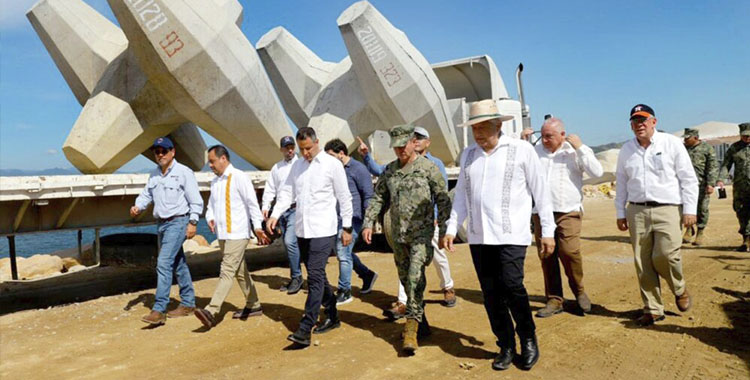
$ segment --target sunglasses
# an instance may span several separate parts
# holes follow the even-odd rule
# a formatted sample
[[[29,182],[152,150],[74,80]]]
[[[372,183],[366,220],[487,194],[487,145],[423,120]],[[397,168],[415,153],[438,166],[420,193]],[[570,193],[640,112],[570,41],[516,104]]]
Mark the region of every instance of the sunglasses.
[[[154,148],[156,149],[152,149],[153,153],[156,155],[163,155],[167,154],[170,150],[171,149],[158,148]]]

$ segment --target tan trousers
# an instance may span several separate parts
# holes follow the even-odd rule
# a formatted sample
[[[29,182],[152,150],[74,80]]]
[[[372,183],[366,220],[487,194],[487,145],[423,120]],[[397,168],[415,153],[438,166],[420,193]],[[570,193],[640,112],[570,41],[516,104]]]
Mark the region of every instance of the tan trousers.
[[[660,277],[665,280],[673,294],[682,295],[685,290],[685,282],[683,274],[680,249],[682,240],[681,231],[681,211],[679,206],[661,206],[653,207],[628,204],[626,213],[634,254],[634,260],[640,287],[641,296],[644,303],[644,311],[653,315],[664,315],[664,308],[661,295]]]
[[[568,280],[568,284],[574,296],[584,294],[582,256],[580,250],[581,216],[580,212],[561,213],[555,212],[554,217],[557,226],[555,232],[555,250],[553,254],[541,260],[545,285],[545,293],[547,300],[558,300],[562,305],[563,297],[562,279],[559,266],[561,262]],[[538,214],[533,214],[534,231],[538,253],[541,248],[541,224]]]
[[[218,313],[232,286],[233,279],[236,278],[242,292],[245,297],[246,301],[245,307],[251,308],[260,306],[259,298],[252,279],[248,270],[244,257],[245,250],[249,241],[247,238],[240,240],[220,240],[219,244],[223,254],[220,271],[219,283],[206,310],[214,314]]]

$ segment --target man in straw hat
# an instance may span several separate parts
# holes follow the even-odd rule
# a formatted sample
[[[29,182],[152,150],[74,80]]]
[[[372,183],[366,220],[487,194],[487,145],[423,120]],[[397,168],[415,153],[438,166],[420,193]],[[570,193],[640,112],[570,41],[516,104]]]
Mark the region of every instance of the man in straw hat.
[[[403,351],[411,355],[418,347],[418,337],[424,337],[430,334],[429,326],[424,311],[423,295],[426,285],[425,268],[432,260],[434,251],[431,242],[436,227],[434,209],[437,204],[437,218],[440,237],[445,234],[445,223],[449,216],[450,200],[444,179],[436,165],[428,159],[418,154],[415,149],[417,143],[413,125],[398,125],[390,130],[391,145],[398,159],[387,165],[384,172],[378,179],[373,196],[366,211],[362,234],[365,242],[370,244],[372,236],[372,228],[385,204],[390,202],[394,257],[400,280],[407,294],[406,311],[406,322],[403,335]]]
[[[503,370],[509,368],[516,354],[516,348],[513,320],[521,343],[520,369],[529,370],[539,359],[539,350],[527,292],[523,283],[525,254],[531,239],[529,225],[532,209],[532,197],[536,205],[542,228],[540,243],[544,254],[552,254],[555,246],[554,235],[555,227],[550,192],[544,178],[539,159],[533,147],[525,142],[501,134],[502,121],[512,120],[512,116],[500,114],[494,100],[489,99],[471,103],[469,121],[461,126],[471,127],[476,143],[466,148],[461,157],[461,168],[450,218],[447,224],[447,232],[440,244],[454,252],[453,242],[459,225],[468,218],[468,237],[472,258],[484,297],[484,304],[500,350],[492,365],[494,369]]]
[[[694,169],[699,182],[698,193],[697,224],[697,232],[694,240],[692,244],[698,246],[702,245],[704,233],[709,217],[709,207],[710,195],[715,191],[713,186],[716,182],[718,173],[718,164],[715,151],[710,145],[700,140],[698,129],[685,128],[683,136],[684,144],[687,150]],[[688,243],[690,234],[693,228],[687,228],[683,239],[683,243]]]
[[[717,184],[721,188],[725,187],[723,181],[727,179],[730,170],[734,165],[733,190],[733,207],[740,225],[739,232],[743,237],[743,243],[737,249],[737,251],[744,252],[750,252],[750,123],[743,123],[739,125],[741,140],[732,144],[725,154]]]

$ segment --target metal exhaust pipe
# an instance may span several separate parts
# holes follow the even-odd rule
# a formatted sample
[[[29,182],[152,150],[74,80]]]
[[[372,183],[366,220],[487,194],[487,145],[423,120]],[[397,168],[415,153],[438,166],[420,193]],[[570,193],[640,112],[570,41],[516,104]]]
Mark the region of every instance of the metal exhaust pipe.
[[[522,118],[522,124],[523,128],[531,128],[531,124],[528,110],[527,109],[524,95],[522,82],[521,75],[524,67],[522,63],[519,63],[516,73],[517,88],[518,92],[519,100],[521,104]]]

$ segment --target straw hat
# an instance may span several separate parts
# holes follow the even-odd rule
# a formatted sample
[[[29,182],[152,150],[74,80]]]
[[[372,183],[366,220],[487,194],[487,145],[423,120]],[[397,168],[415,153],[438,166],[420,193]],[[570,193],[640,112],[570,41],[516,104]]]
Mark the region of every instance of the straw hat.
[[[498,119],[501,121],[513,120],[513,116],[500,114],[495,101],[490,99],[483,100],[471,103],[468,121],[457,126],[462,127],[466,127],[489,120]]]

